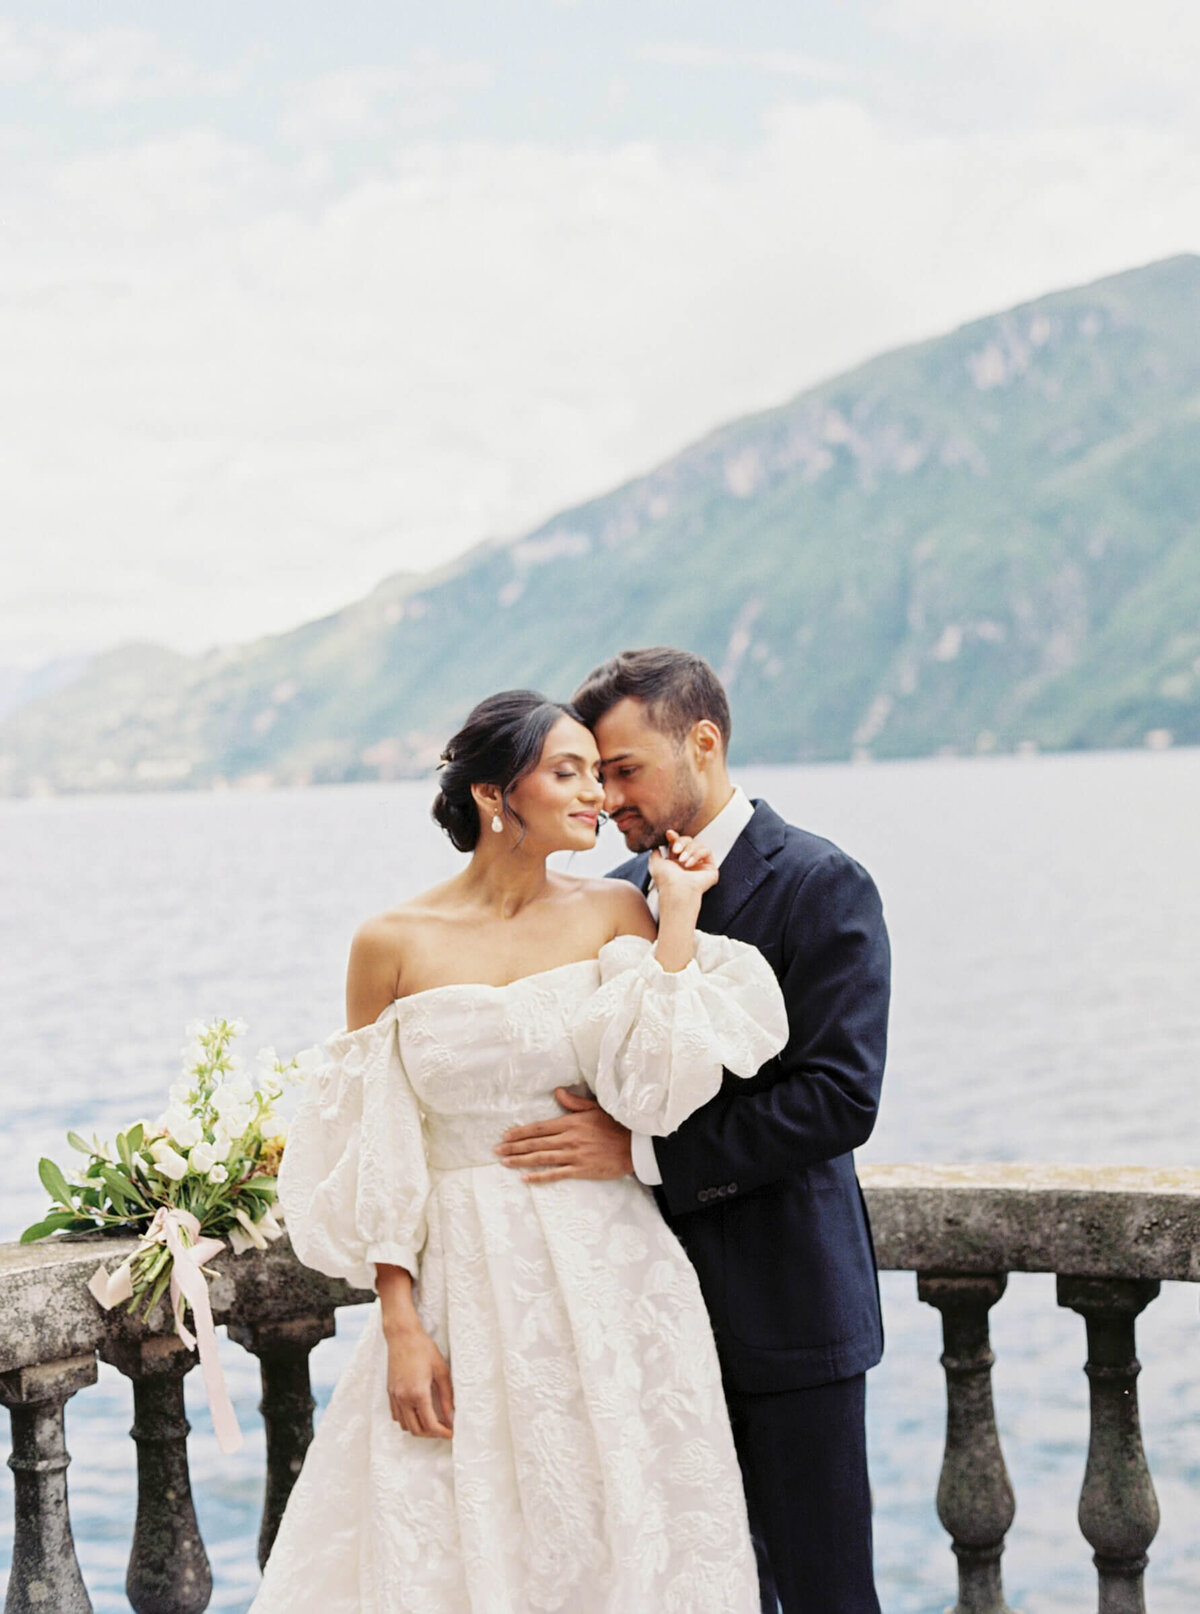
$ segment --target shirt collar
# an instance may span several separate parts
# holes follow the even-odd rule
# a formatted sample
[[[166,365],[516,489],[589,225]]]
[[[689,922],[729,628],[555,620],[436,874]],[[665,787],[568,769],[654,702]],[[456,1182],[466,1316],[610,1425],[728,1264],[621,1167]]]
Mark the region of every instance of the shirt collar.
[[[718,866],[723,862],[754,815],[754,805],[740,786],[735,786],[732,797],[708,824],[698,831],[695,838],[699,840],[711,850]]]

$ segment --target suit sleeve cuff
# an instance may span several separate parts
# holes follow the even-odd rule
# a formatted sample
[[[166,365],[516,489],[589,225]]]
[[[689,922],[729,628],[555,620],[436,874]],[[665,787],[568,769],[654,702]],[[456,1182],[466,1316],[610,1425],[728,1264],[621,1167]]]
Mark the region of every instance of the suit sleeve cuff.
[[[634,1132],[631,1136],[631,1150],[634,1173],[640,1182],[651,1187],[660,1185],[663,1179],[658,1164],[651,1135]]]

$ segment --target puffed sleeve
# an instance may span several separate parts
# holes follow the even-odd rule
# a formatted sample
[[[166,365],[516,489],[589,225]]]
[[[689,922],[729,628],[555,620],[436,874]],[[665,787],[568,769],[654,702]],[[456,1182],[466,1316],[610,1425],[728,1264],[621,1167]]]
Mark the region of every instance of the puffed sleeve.
[[[572,1039],[582,1071],[604,1109],[634,1132],[665,1136],[718,1092],[725,1069],[748,1078],[783,1048],[788,1036],[786,1006],[774,973],[757,948],[730,938],[697,932],[694,958],[682,972],[664,972],[654,955],[652,943],[640,937],[620,936],[600,949],[600,987],[584,1002],[572,1024]]]
[[[376,1262],[405,1267],[415,1279],[426,1234],[425,1211],[430,1185],[419,1108],[400,1055],[394,1005],[369,1026],[332,1035],[324,1044],[328,1062],[310,1074],[288,1136],[278,1180],[278,1195],[293,1248],[303,1264],[362,1288],[374,1288]]]

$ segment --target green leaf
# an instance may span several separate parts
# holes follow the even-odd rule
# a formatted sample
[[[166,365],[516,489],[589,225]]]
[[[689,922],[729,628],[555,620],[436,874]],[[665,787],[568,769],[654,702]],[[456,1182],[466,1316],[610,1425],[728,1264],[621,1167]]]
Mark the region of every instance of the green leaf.
[[[104,1167],[102,1177],[111,1197],[120,1210],[124,1211],[144,1205],[144,1200],[126,1175],[115,1166]]]
[[[68,1131],[66,1135],[66,1140],[71,1147],[88,1156],[92,1154],[92,1147],[80,1135],[73,1131]]]
[[[65,1177],[60,1168],[50,1159],[44,1157],[39,1161],[38,1174],[43,1186],[50,1195],[53,1201],[68,1208],[72,1203],[71,1193]]]
[[[116,1149],[127,1172],[132,1172],[132,1160],[130,1148],[126,1135],[118,1132],[116,1139]]]
[[[42,1239],[53,1233],[73,1225],[80,1220],[74,1213],[67,1211],[53,1212],[41,1221],[30,1226],[21,1233],[19,1243],[26,1244]]]
[[[144,1137],[144,1124],[139,1121],[127,1133],[128,1146],[131,1153],[137,1153],[141,1148]]]

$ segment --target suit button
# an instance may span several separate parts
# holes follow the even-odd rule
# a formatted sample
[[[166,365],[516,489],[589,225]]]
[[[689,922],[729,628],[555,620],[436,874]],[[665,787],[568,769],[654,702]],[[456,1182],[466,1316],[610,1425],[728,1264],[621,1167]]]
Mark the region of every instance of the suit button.
[[[698,1193],[698,1200],[701,1202],[705,1202],[710,1198],[711,1190],[707,1189],[701,1189]]]
[[[729,1194],[736,1194],[738,1191],[738,1184],[735,1182],[728,1185],[728,1190]]]

